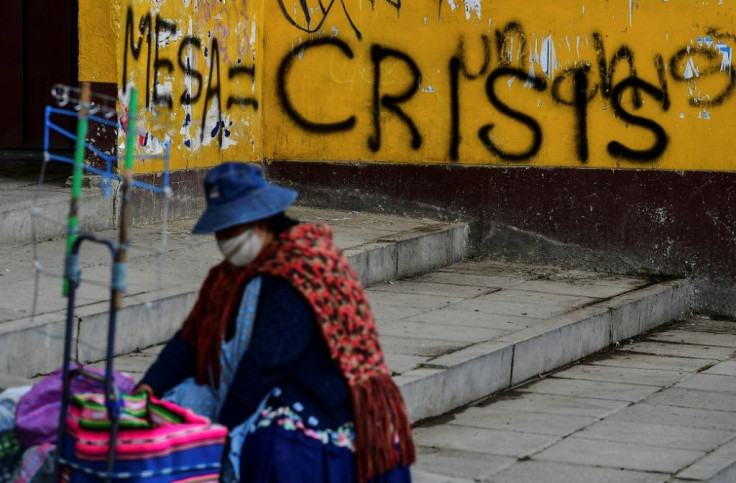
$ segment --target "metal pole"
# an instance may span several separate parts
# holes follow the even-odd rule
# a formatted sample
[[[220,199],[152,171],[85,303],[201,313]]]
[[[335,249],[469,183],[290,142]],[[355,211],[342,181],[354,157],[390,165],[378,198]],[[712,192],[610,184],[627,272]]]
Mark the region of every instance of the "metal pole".
[[[126,140],[126,149],[123,181],[121,191],[122,197],[120,221],[119,243],[115,253],[111,285],[111,298],[108,333],[106,364],[106,392],[105,396],[108,413],[111,423],[111,431],[108,452],[107,470],[108,474],[107,482],[114,468],[117,435],[121,408],[118,394],[114,386],[113,369],[114,344],[115,340],[116,314],[121,307],[125,290],[128,232],[130,213],[130,193],[133,177],[138,101],[138,90],[134,87],[130,92]]]
[[[88,130],[88,116],[90,104],[91,92],[89,82],[82,82],[78,118],[72,181],[72,187],[66,246],[66,253],[67,258],[71,252],[72,247],[77,237],[78,231],[79,200],[81,196],[81,191],[83,172],[83,166],[86,141],[86,137]],[[63,295],[68,295],[69,291],[69,279],[65,277],[63,284]]]
[[[119,240],[116,263],[119,275],[117,282],[124,282],[125,266],[127,258],[127,251],[128,229],[130,221],[130,192],[133,179],[134,162],[138,100],[138,89],[132,88],[130,92],[126,141],[126,147],[124,173],[122,187],[122,200],[121,207]],[[114,279],[113,283],[114,295],[114,306],[116,310],[122,307],[122,299],[125,292],[124,283],[117,283]]]
[[[56,459],[55,470],[55,477],[54,481],[59,481],[61,467],[60,469],[59,459],[63,457],[65,442],[64,438],[66,427],[66,421],[70,396],[71,385],[70,376],[70,366],[74,321],[75,294],[79,284],[80,276],[78,264],[78,256],[79,246],[83,239],[76,239],[72,244],[69,255],[67,254],[65,270],[65,278],[68,282],[67,307],[64,346],[64,357],[62,367],[62,394],[57,437]]]
[[[106,357],[105,386],[105,401],[111,426],[108,450],[107,470],[108,476],[105,481],[111,481],[110,475],[114,469],[116,449],[116,443],[119,425],[119,419],[122,408],[119,394],[114,384],[113,369],[114,343],[116,327],[116,312],[114,296],[114,290],[111,295],[108,331],[108,341]]]

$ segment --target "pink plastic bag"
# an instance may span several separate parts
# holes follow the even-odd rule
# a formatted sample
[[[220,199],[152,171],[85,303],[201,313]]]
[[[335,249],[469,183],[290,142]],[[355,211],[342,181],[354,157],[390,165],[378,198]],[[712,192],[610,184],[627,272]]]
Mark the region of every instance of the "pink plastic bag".
[[[16,431],[19,440],[24,449],[44,443],[56,443],[61,406],[62,390],[62,371],[59,369],[34,385],[31,390],[21,397],[16,410]],[[104,393],[104,382],[80,373],[76,366],[72,366],[71,381],[71,394],[88,393]],[[135,385],[135,381],[125,374],[114,372],[114,384],[123,395],[131,392]],[[98,376],[104,376],[104,370],[84,368],[85,372],[94,374]]]

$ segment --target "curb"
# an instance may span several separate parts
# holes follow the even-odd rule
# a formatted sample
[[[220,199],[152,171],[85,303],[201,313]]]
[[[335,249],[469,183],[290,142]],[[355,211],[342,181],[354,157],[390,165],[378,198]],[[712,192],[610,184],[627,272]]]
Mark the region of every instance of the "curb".
[[[34,210],[43,217],[35,218],[35,233],[38,240],[58,239],[66,236],[66,222],[69,215],[69,195],[60,193],[59,196],[45,197],[39,200],[35,208],[32,201],[26,201],[6,204],[0,212],[0,247],[7,247],[31,244],[33,240],[31,227]],[[85,231],[101,231],[113,229],[114,211],[112,199],[103,197],[96,188],[84,190],[80,200],[78,217],[80,226],[84,227]],[[48,220],[58,220],[62,223],[54,222]]]
[[[412,423],[441,415],[574,362],[628,338],[647,332],[680,316],[688,310],[693,287],[689,280],[676,280],[657,284],[630,292],[596,304],[556,317],[541,327],[537,326],[496,340],[479,343],[437,358],[419,368],[395,377],[405,399]]]
[[[424,273],[462,260],[466,253],[468,236],[467,225],[460,223],[448,224],[438,223],[425,226],[420,233],[413,231],[359,246],[344,252],[364,286]],[[137,295],[135,302],[124,298],[124,305],[116,314],[116,332],[115,355],[121,355],[165,342],[177,331],[194,304],[200,287],[192,286]],[[63,358],[63,344],[66,322],[66,310],[37,315],[33,320],[26,318],[0,324],[0,371],[23,377],[30,377],[51,372],[59,367]],[[109,308],[109,301],[78,307],[75,311],[75,337],[72,350],[75,359],[84,364],[100,361],[105,358]]]

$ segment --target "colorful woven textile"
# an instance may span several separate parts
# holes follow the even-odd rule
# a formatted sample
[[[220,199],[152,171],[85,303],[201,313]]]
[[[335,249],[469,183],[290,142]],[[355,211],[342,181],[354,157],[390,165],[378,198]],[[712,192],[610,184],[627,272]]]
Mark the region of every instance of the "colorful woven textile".
[[[99,394],[80,394],[73,397],[67,422],[67,433],[61,458],[65,481],[77,482],[100,481],[108,477],[113,481],[135,482],[140,481],[151,483],[179,481],[195,482],[204,481],[216,481],[219,477],[222,454],[227,431],[226,427],[211,424],[208,419],[167,401],[161,401],[144,393],[137,396],[123,398],[125,408],[121,416],[115,447],[115,461],[112,473],[107,475],[108,448],[110,443],[109,422],[104,404],[104,396]]]
[[[56,443],[62,395],[62,375],[59,369],[34,385],[28,392],[21,397],[16,410],[16,428],[17,434],[23,448],[39,445],[46,442],[51,443]],[[91,377],[78,370],[75,365],[70,381],[71,394],[92,392],[97,393],[103,392],[104,383],[101,377],[104,371],[85,367],[84,372],[96,375],[96,377]],[[121,393],[130,393],[136,384],[130,377],[121,373],[114,372],[114,384]]]

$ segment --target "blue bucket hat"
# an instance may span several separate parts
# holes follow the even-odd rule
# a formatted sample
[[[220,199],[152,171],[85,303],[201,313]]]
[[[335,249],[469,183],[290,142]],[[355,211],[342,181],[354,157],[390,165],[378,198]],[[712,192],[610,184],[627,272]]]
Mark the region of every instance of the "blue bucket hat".
[[[293,204],[298,195],[296,191],[270,184],[264,180],[260,169],[255,165],[246,163],[226,162],[209,171],[204,181],[204,186],[207,206],[204,212],[192,230],[193,234],[203,234],[215,232],[237,225],[258,221],[280,213]]]

